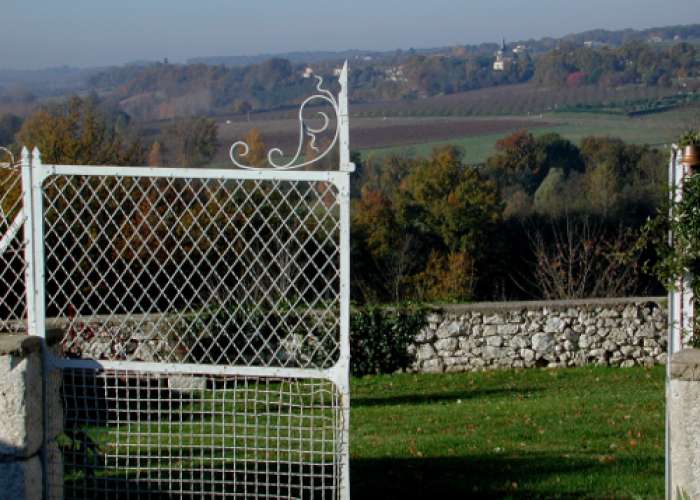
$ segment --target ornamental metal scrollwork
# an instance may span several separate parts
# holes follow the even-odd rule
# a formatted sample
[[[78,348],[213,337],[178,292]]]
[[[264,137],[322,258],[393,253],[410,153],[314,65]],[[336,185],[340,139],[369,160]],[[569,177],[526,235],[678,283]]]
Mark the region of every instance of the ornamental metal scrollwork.
[[[299,137],[296,151],[288,162],[280,162],[285,156],[283,151],[276,147],[269,150],[267,154],[267,162],[269,166],[255,166],[242,163],[239,159],[249,155],[250,147],[245,141],[241,140],[234,142],[229,149],[229,156],[234,165],[240,168],[250,170],[287,170],[305,167],[321,160],[331,151],[338,141],[341,125],[341,107],[335,97],[329,90],[322,88],[324,78],[315,74],[311,74],[317,80],[316,89],[317,93],[303,100],[298,110],[299,132]],[[316,144],[317,136],[328,130],[331,120],[325,111],[316,111],[316,115],[322,119],[323,124],[315,128],[306,123],[304,113],[306,106],[315,101],[320,101],[330,104],[335,115],[335,130],[331,142],[321,150]],[[339,81],[341,88],[340,99],[347,99],[346,89],[347,83],[347,62],[340,73]],[[302,154],[307,141],[310,148],[319,154],[310,159],[303,160]]]
[[[19,232],[25,220],[24,211],[21,205],[10,210],[7,214],[0,203],[0,245],[0,257],[11,247],[11,243]],[[0,146],[0,157],[5,156],[9,158],[10,162],[0,162],[0,170],[16,170],[20,168],[20,163],[16,161],[14,154],[8,148]],[[5,202],[4,197],[11,191],[11,187],[16,181],[15,174],[10,173],[0,176],[0,201]]]
[[[14,155],[11,150],[5,147],[0,146],[0,157],[6,156],[11,160],[6,164],[0,161],[0,168],[13,169],[19,167],[19,162],[17,162]]]

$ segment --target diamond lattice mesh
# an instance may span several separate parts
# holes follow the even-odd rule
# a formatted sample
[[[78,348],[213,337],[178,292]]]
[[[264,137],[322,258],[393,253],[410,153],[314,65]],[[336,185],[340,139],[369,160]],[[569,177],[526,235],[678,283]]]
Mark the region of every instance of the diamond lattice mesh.
[[[328,182],[305,181],[58,175],[49,177],[44,184],[47,316],[63,319],[66,325],[63,345],[65,356],[97,359],[226,365],[322,368],[333,366],[339,355],[339,199],[336,187]]]
[[[69,369],[64,371],[65,429],[59,440],[63,456],[65,480],[63,486],[66,498],[82,499],[105,498],[337,498],[341,473],[342,417],[339,395],[331,382],[317,379],[260,378],[124,371],[97,371],[89,369]]]
[[[22,209],[22,193],[21,174],[19,168],[0,166],[0,328],[4,330],[23,331],[25,326],[26,311],[25,284],[25,275],[26,266],[23,227],[24,217]]]

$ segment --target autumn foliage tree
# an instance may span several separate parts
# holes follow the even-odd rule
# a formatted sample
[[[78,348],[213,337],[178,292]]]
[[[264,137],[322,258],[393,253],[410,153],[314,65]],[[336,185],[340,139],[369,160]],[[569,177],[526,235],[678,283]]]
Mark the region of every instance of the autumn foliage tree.
[[[574,144],[554,133],[536,137],[525,129],[513,133],[496,142],[497,154],[488,159],[488,165],[501,185],[516,184],[532,196],[542,181],[546,178],[550,168],[562,168],[566,174],[573,170],[578,171],[583,169],[583,162],[579,151]]]
[[[495,184],[484,178],[476,169],[463,165],[462,151],[453,147],[436,148],[429,158],[414,160],[393,194],[370,188],[363,189],[359,200],[355,202],[353,213],[353,234],[365,244],[362,249],[366,254],[357,257],[371,263],[358,280],[375,284],[374,290],[380,289],[379,295],[394,300],[416,299],[457,301],[471,299],[480,274],[480,265],[487,253],[487,242],[501,216],[502,206]]]
[[[94,99],[82,99],[78,97],[72,97],[65,103],[44,107],[36,111],[26,119],[16,137],[19,143],[30,148],[39,147],[44,163],[100,165],[141,165],[144,161],[144,149],[138,140],[131,140],[117,131],[114,125],[98,107]]]
[[[147,162],[148,166],[161,166],[163,163],[162,154],[162,150],[160,142],[154,142],[149,150],[147,158]]]
[[[248,145],[249,149],[246,155],[242,158],[245,163],[252,166],[256,166],[260,167],[265,165],[267,161],[267,147],[260,132],[257,128],[252,128],[242,141]]]
[[[163,131],[163,138],[170,157],[170,162],[182,167],[193,166],[202,166],[211,162],[218,148],[218,134],[216,122],[209,118],[200,117],[198,118],[184,118],[176,120]]]

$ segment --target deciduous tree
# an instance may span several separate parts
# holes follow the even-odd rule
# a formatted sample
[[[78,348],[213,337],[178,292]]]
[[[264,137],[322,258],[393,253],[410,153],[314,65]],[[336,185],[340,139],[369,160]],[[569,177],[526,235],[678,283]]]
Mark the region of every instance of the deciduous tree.
[[[117,165],[144,164],[144,151],[139,141],[129,141],[116,131],[96,106],[93,100],[84,100],[78,97],[73,97],[63,104],[45,107],[35,112],[26,119],[17,135],[18,142],[30,148],[38,147],[45,163],[86,164],[90,165],[113,164]]]
[[[200,166],[205,165],[213,159],[218,146],[218,136],[216,123],[211,118],[189,118],[179,119],[164,130],[164,139],[172,159],[180,166]]]

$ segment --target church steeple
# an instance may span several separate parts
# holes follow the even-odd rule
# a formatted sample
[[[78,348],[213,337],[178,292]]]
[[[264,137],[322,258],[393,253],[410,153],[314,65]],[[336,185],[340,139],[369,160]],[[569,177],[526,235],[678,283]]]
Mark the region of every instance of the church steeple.
[[[493,64],[493,71],[504,71],[508,65],[512,62],[512,57],[506,55],[507,52],[505,39],[506,38],[502,37],[501,45],[499,49],[495,54],[495,60]]]

